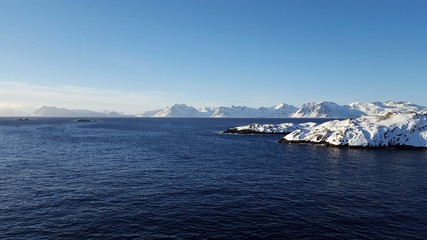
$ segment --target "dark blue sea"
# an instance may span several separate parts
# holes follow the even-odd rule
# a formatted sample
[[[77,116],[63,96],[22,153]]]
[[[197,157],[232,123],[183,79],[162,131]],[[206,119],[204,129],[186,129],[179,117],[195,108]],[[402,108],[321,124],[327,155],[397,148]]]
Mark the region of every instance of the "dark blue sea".
[[[316,145],[278,144],[279,135],[229,135],[220,133],[227,128],[250,123],[274,123],[306,120],[288,119],[96,119],[92,122],[78,123],[69,118],[59,119],[46,118],[23,121],[12,119],[0,119],[0,239],[427,239],[427,151],[339,149]]]

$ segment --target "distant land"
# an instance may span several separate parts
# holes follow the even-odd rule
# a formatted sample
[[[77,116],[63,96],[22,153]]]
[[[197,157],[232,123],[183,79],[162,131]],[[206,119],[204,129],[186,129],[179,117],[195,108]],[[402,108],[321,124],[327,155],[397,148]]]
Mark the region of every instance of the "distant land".
[[[220,118],[355,118],[364,115],[372,115],[379,114],[383,112],[403,112],[401,113],[426,111],[426,107],[412,103],[403,101],[397,102],[392,101],[367,103],[365,102],[356,102],[345,105],[340,105],[336,103],[323,101],[319,103],[308,103],[304,104],[299,108],[289,104],[284,103],[269,107],[254,108],[245,106],[217,107],[206,107],[197,109],[193,107],[183,104],[176,104],[160,110],[146,112],[141,115],[143,117],[188,117],[195,118],[199,117]]]
[[[134,115],[128,115],[112,111],[107,111],[99,112],[88,110],[68,109],[49,106],[43,106],[33,111],[24,111],[19,109],[15,109],[10,107],[4,108],[0,108],[0,116],[3,117],[134,117]]]
[[[97,117],[158,117],[169,118],[167,117],[184,118],[356,118],[365,115],[371,115],[380,114],[386,112],[394,112],[407,113],[414,112],[423,113],[427,112],[427,107],[404,101],[396,102],[391,101],[383,102],[374,102],[370,103],[364,102],[356,102],[345,105],[340,105],[336,103],[324,101],[319,103],[308,103],[304,104],[299,108],[289,104],[284,103],[269,107],[264,107],[256,108],[244,106],[218,107],[210,107],[196,108],[183,104],[175,104],[159,110],[149,111],[140,114],[132,115],[111,111],[104,111],[100,112],[88,110],[76,109],[69,109],[50,106],[43,106],[37,109],[32,112],[14,108],[10,106],[0,108],[0,116],[5,117]]]
[[[52,107],[44,106],[40,108],[33,112],[32,116],[45,117],[132,117],[132,115],[127,115],[116,112],[108,112],[110,111],[99,112],[87,110],[81,110],[71,109]]]

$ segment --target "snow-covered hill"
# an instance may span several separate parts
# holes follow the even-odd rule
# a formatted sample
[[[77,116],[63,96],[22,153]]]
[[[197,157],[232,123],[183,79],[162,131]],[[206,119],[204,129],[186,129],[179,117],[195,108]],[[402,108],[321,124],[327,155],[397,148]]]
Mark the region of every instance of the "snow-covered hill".
[[[296,118],[351,118],[358,117],[364,114],[364,113],[356,109],[353,109],[346,105],[342,106],[337,104],[333,102],[323,102],[319,103],[309,103],[305,104],[297,111],[290,116]]]
[[[309,128],[296,130],[285,136],[282,141],[287,143],[298,142],[325,144],[336,146],[363,147],[390,147],[405,148],[403,147],[427,148],[427,115],[423,114],[413,113],[387,112],[380,115],[364,116],[351,120],[334,120],[315,126]]]
[[[125,115],[115,112],[110,112],[106,111],[102,112],[98,112],[87,110],[82,110],[72,109],[60,108],[47,106],[43,106],[35,111],[34,110],[33,116],[40,117],[127,117],[127,115]]]

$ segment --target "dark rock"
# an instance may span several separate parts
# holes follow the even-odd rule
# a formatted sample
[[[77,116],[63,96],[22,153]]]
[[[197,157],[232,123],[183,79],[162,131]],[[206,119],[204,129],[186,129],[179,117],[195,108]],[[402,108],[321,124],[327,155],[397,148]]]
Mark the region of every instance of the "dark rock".
[[[92,122],[92,120],[86,119],[78,119],[74,120],[74,122]]]
[[[314,142],[302,140],[300,141],[289,141],[283,138],[278,141],[278,143],[287,144],[304,144],[323,145],[328,147],[345,148],[357,149],[374,150],[389,150],[393,149],[398,150],[404,150],[423,151],[427,151],[427,147],[419,147],[404,145],[400,145],[380,146],[349,146],[348,144],[342,145],[334,145],[327,143],[323,141],[319,142]]]

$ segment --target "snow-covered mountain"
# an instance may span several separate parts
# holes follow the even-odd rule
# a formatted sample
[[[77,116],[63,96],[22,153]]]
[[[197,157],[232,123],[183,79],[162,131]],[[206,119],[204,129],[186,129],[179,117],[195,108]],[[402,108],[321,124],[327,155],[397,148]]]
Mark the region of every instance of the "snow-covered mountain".
[[[109,111],[99,112],[87,110],[82,110],[72,109],[60,108],[47,106],[43,106],[35,111],[34,110],[33,116],[40,117],[127,117],[127,115],[125,115],[115,112],[107,112]]]
[[[141,116],[146,117],[200,117],[227,118],[285,118],[290,116],[290,114],[299,109],[291,105],[285,104],[279,104],[275,106],[271,107],[267,107],[255,108],[244,106],[235,106],[227,107],[223,106],[219,107],[204,107],[199,109],[183,104],[176,104],[161,110],[149,111],[142,114]]]
[[[407,148],[405,147],[427,148],[427,115],[423,114],[415,113],[388,112],[379,115],[363,116],[359,118],[351,120],[334,120],[318,125],[309,128],[296,130],[285,136],[281,142],[304,142],[322,144],[327,144],[335,146],[366,147],[386,147]]]
[[[259,112],[260,111],[262,115],[268,115],[273,118],[283,118],[290,117],[294,112],[298,110],[298,108],[292,105],[291,105],[284,103],[280,103],[282,104],[278,104],[272,107],[267,108],[263,107],[259,108]]]
[[[162,111],[162,109],[158,109],[158,110],[147,111],[141,114],[135,115],[138,117],[153,117],[158,113]]]
[[[305,104],[297,111],[291,115],[291,117],[308,118],[354,118],[359,117],[363,115],[370,115],[381,114],[389,112],[400,113],[404,113],[419,112],[426,107],[418,105],[408,102],[398,102],[388,101],[386,102],[372,102],[374,103],[358,102],[351,103],[348,105],[340,105],[333,102],[309,103]]]
[[[282,103],[284,104],[279,104],[275,106],[269,107],[264,107],[256,108],[244,106],[219,107],[213,108],[202,108],[202,110],[209,109],[209,111],[205,111],[206,113],[203,117],[226,118],[261,118],[265,117],[270,118],[284,118],[289,117],[291,113],[295,111],[297,108],[291,105],[286,104]]]
[[[152,111],[151,114],[153,115],[149,116],[150,112],[146,112],[143,116],[152,117],[188,117],[190,118],[201,117],[210,115],[210,112],[204,112],[200,111],[193,107],[189,106],[185,104],[174,104],[174,105],[166,107],[165,109],[161,110]]]
[[[259,117],[261,114],[259,110],[259,109],[243,106],[233,106],[229,107],[222,107],[214,108],[213,113],[210,117],[219,118],[244,118]]]
[[[405,113],[418,112],[426,108],[425,106],[418,105],[410,102],[400,101],[398,102],[388,101],[383,103],[379,102],[375,102],[375,104],[377,104],[381,106],[389,111],[392,110],[392,112],[398,112]]]
[[[352,109],[346,105],[342,106],[337,104],[333,102],[322,102],[320,103],[310,103],[304,104],[301,108],[291,115],[291,117],[296,118],[351,118],[358,117],[364,114],[364,113],[356,109]]]
[[[378,104],[378,102],[374,103],[360,102],[352,102],[354,103],[350,103],[349,106],[352,109],[357,110],[364,113],[365,115],[369,115],[378,114],[382,112],[384,112],[385,109],[383,107],[379,106],[383,104]]]
[[[362,112],[366,115],[369,115],[380,114],[384,112],[398,112],[403,113],[418,112],[424,109],[425,107],[413,103],[400,101],[401,102],[399,102],[388,101],[383,103],[381,102],[376,102],[372,103],[358,102],[350,103],[349,106],[351,109],[358,110]]]
[[[300,108],[283,103],[275,106],[255,108],[245,106],[217,107],[206,107],[198,109],[184,104],[175,104],[164,109],[146,112],[139,116],[148,117],[202,117],[225,118],[286,118],[290,117],[295,118],[356,118],[365,115],[379,114],[386,112],[399,112],[403,113],[418,112],[425,108],[425,107],[407,102],[395,102],[389,101],[384,103],[378,102],[371,103],[357,102],[346,105],[342,105],[332,102],[306,103]]]

